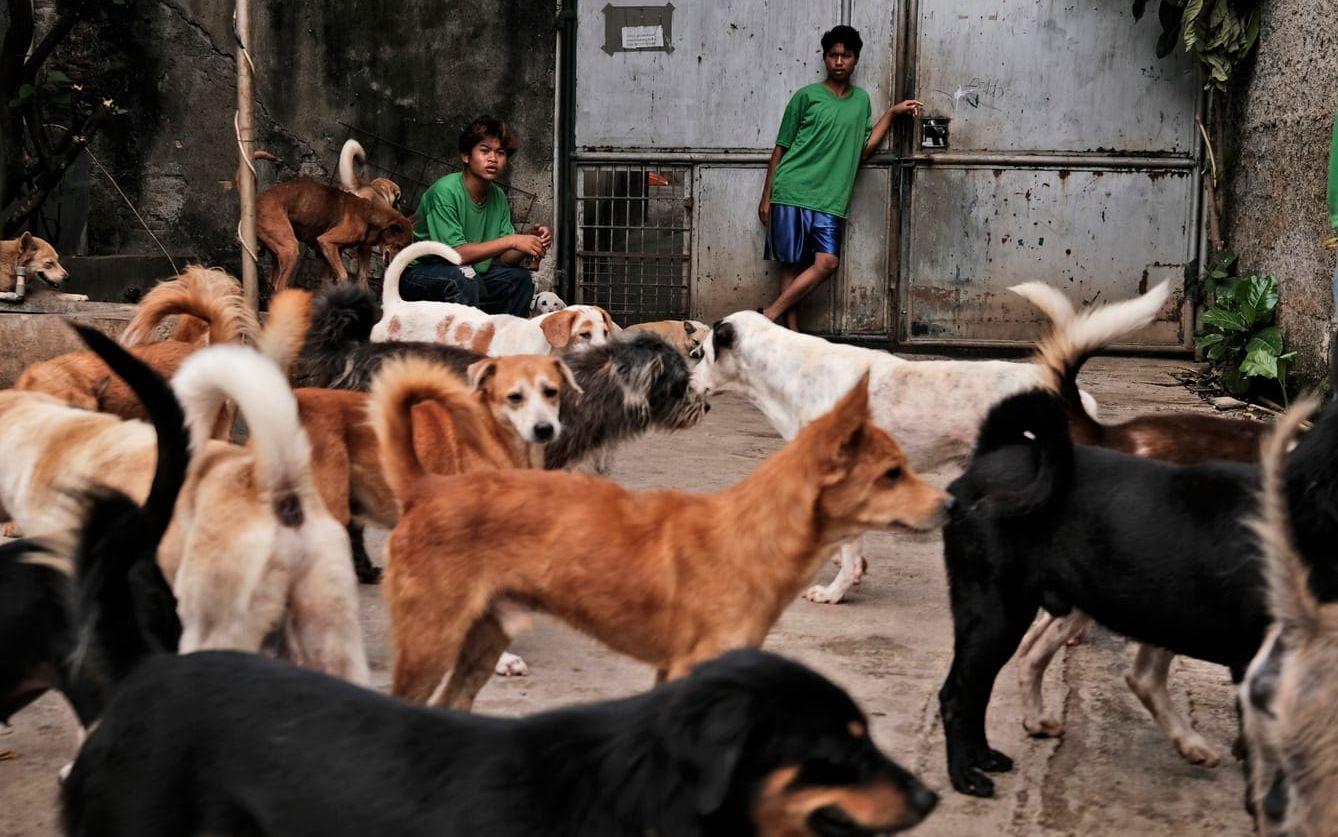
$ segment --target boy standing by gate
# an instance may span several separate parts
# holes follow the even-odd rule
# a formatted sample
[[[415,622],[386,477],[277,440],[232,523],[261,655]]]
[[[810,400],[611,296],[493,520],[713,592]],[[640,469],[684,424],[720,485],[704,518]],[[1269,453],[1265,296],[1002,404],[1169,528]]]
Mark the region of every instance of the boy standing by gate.
[[[868,93],[849,81],[858,62],[863,42],[854,27],[840,25],[825,33],[821,40],[827,79],[800,89],[791,98],[785,109],[757,213],[767,232],[764,258],[781,262],[781,294],[762,313],[797,331],[797,304],[837,269],[844,223],[859,163],[881,144],[896,114],[918,115],[922,103],[910,99],[892,106],[874,123]]]

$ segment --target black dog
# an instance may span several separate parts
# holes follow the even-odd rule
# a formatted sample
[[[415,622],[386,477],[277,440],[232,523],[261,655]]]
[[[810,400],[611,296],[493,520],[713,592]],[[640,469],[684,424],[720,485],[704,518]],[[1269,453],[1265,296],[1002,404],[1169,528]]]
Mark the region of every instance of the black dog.
[[[1009,771],[1012,760],[988,746],[984,716],[997,673],[1013,654],[1040,606],[1060,617],[1076,607],[1119,634],[1184,655],[1225,665],[1238,683],[1269,626],[1258,546],[1248,524],[1257,509],[1258,467],[1227,463],[1179,466],[1071,443],[1062,406],[1049,393],[1035,392],[1013,396],[995,407],[984,422],[969,469],[948,488],[957,501],[943,535],[954,624],[954,660],[940,695],[951,782],[960,792],[990,797],[994,784],[979,771]],[[1334,440],[1332,411],[1289,464],[1289,477],[1333,492]],[[1338,506],[1321,507],[1303,499],[1296,507],[1313,532],[1326,531],[1330,543],[1338,532]],[[1323,469],[1307,475],[1308,459]]]
[[[688,677],[632,698],[553,711],[521,719],[499,719],[414,706],[317,673],[241,653],[207,652],[150,660],[124,684],[81,752],[63,789],[64,819],[69,835],[174,835],[190,833],[350,835],[709,835],[789,834],[870,835],[912,827],[932,810],[938,797],[879,751],[867,736],[867,719],[844,691],[801,665],[749,649],[704,664]]]
[[[67,697],[85,728],[100,716],[108,691],[149,654],[176,650],[181,631],[174,597],[156,562],[157,547],[169,524],[189,460],[188,436],[182,411],[171,389],[154,371],[95,330],[76,326],[85,343],[125,380],[142,401],[157,431],[158,459],[149,495],[142,508],[122,493],[106,488],[91,488],[76,499],[86,505],[82,524],[72,544],[26,539],[0,546],[0,721],[4,721],[46,691],[55,688]]]

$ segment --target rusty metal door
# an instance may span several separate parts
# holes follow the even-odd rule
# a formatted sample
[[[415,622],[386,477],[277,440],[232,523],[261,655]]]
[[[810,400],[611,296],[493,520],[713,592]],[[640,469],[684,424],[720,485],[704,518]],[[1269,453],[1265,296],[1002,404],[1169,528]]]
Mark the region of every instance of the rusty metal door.
[[[1158,60],[1153,52],[1158,26],[1156,19],[1133,20],[1129,3],[1058,3],[1038,0],[911,0],[914,39],[908,44],[907,74],[926,109],[905,173],[901,223],[903,246],[898,292],[900,341],[915,344],[981,345],[1023,343],[1034,339],[1040,317],[1027,303],[1006,291],[1011,284],[1038,279],[1062,286],[1076,303],[1125,298],[1170,277],[1178,291],[1154,325],[1131,338],[1139,347],[1181,349],[1192,340],[1179,280],[1200,249],[1198,143],[1195,122],[1200,86],[1191,64],[1182,54]]]

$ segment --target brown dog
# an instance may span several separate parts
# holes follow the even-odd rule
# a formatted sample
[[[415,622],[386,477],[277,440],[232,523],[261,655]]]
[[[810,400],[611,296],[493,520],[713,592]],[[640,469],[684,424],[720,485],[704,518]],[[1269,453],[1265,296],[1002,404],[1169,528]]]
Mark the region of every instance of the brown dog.
[[[404,510],[388,544],[387,590],[395,649],[391,692],[412,700],[468,709],[530,607],[550,612],[622,652],[656,667],[659,679],[682,677],[694,664],[734,648],[760,645],[772,625],[839,543],[870,528],[931,529],[944,523],[948,497],[910,472],[898,443],[870,422],[866,377],[826,415],[814,421],[734,488],[711,496],[673,491],[632,492],[604,479],[568,472],[520,470],[484,471],[457,478],[429,475],[408,440],[408,414],[384,387],[373,393],[372,415],[390,483]]]
[[[318,250],[338,280],[346,281],[348,276],[340,256],[343,249],[357,246],[362,263],[357,277],[365,285],[368,260],[373,249],[388,255],[408,245],[413,239],[412,225],[407,217],[392,209],[379,206],[341,189],[311,180],[298,179],[272,186],[261,194],[257,203],[258,222],[257,233],[263,243],[276,255],[277,269],[270,279],[275,290],[283,290],[296,272],[300,258],[299,242]]]
[[[175,314],[185,321],[178,325],[178,335],[187,329],[193,338],[199,327],[188,323],[204,324],[209,344],[247,342],[259,331],[254,314],[244,303],[237,280],[220,270],[193,266],[174,279],[157,285],[141,301],[120,342],[161,375],[170,379],[188,355],[202,347],[197,339],[147,342],[162,321]],[[14,384],[16,389],[46,392],[73,406],[110,413],[126,418],[147,419],[139,399],[94,353],[86,351],[67,354],[29,365]]]
[[[710,327],[701,322],[689,320],[666,320],[631,325],[623,330],[628,332],[647,331],[657,334],[668,342],[692,365],[703,356],[702,344],[707,338],[710,332]]]
[[[365,179],[358,173],[365,160],[365,152],[360,143],[353,139],[348,139],[341,150],[338,168],[341,185],[347,191],[384,208],[394,209],[401,195],[400,187],[392,180],[381,177]]]
[[[558,410],[564,388],[578,389],[565,363],[554,357],[514,356],[480,361],[469,367],[467,387],[459,384],[453,372],[423,359],[416,360],[398,374],[417,381],[421,392],[434,394],[432,399],[413,406],[412,429],[415,450],[429,473],[458,474],[484,467],[499,468],[542,466],[542,445],[556,438],[561,429]],[[392,528],[400,517],[396,500],[383,474],[380,449],[367,417],[369,399],[367,393],[317,388],[295,389],[301,423],[319,456],[313,458],[312,476],[332,515],[346,528],[354,519]],[[486,410],[490,420],[478,422],[479,435],[462,444],[455,417],[460,412],[472,415],[476,404]],[[380,574],[354,543],[355,568],[361,581],[373,583]]]
[[[68,273],[60,263],[57,250],[45,240],[24,231],[18,239],[0,241],[0,300],[12,302],[22,301],[30,290],[35,290],[28,284],[28,277],[38,277],[45,285],[55,288],[61,287],[68,277]],[[58,293],[57,297],[72,301],[86,301],[88,296],[80,294]]]

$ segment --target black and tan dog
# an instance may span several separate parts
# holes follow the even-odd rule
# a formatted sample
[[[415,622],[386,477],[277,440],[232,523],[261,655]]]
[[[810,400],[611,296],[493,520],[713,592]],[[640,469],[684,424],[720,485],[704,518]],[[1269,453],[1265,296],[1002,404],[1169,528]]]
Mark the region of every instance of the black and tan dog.
[[[688,677],[628,699],[557,710],[521,719],[481,718],[456,712],[423,709],[331,678],[249,655],[209,652],[154,659],[124,683],[82,751],[62,792],[66,834],[149,837],[197,833],[392,835],[690,835],[874,835],[910,828],[932,811],[938,797],[871,743],[866,717],[843,690],[802,666],[763,652],[739,651],[702,665]]]
[[[51,688],[61,691],[71,703],[81,724],[87,727],[100,716],[108,689],[151,653],[175,651],[181,634],[174,595],[155,562],[158,545],[168,527],[189,460],[188,437],[183,413],[168,385],[151,369],[93,329],[79,327],[85,342],[142,398],[157,432],[158,458],[151,488],[143,508],[117,490],[92,487],[77,498],[85,506],[79,529],[66,538],[15,541],[0,548],[0,723]]]
[[[988,746],[984,716],[996,675],[1016,649],[1039,607],[1060,617],[1078,608],[1109,629],[1142,643],[1227,666],[1238,683],[1270,624],[1259,551],[1248,525],[1257,508],[1258,467],[1232,463],[1179,466],[1092,447],[1072,445],[1063,406],[1048,392],[1031,392],[1008,398],[990,411],[968,471],[948,488],[958,502],[943,533],[955,634],[953,664],[940,694],[950,777],[959,792],[991,796],[994,784],[980,771],[1009,771],[1012,760]],[[1304,509],[1309,528],[1338,536],[1338,506],[1313,501],[1338,489],[1332,433],[1323,433],[1296,461],[1313,464],[1309,475],[1290,475],[1310,486],[1307,494],[1292,497],[1294,508]],[[1332,412],[1319,424],[1338,422],[1338,412]]]

